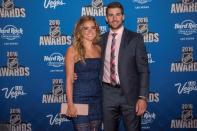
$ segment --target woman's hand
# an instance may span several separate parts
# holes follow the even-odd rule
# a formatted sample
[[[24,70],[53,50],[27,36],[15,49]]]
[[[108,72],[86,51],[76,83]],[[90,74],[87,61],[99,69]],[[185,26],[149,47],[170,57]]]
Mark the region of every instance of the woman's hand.
[[[74,104],[68,104],[68,107],[66,115],[70,117],[77,117],[77,110]]]

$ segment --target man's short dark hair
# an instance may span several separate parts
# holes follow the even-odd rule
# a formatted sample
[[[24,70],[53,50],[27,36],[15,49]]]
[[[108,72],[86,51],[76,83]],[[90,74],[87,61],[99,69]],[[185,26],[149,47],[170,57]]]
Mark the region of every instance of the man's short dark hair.
[[[109,7],[110,8],[117,8],[121,9],[122,16],[124,13],[124,9],[121,3],[119,2],[112,2],[110,3],[109,3],[106,9],[106,14],[108,14]]]

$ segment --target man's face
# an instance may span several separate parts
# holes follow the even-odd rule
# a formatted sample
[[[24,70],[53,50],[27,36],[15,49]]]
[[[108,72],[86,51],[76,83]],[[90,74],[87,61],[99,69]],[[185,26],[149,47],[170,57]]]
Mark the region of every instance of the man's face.
[[[112,30],[116,30],[120,28],[122,26],[124,19],[124,15],[122,13],[120,8],[110,8],[109,7],[108,12],[106,16],[106,21],[107,21],[109,25]]]

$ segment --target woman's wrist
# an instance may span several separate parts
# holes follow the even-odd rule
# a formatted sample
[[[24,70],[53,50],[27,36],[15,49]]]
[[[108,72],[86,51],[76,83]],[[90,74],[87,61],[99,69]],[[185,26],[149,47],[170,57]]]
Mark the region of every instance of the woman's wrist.
[[[75,104],[72,102],[67,102],[68,106],[73,106]]]

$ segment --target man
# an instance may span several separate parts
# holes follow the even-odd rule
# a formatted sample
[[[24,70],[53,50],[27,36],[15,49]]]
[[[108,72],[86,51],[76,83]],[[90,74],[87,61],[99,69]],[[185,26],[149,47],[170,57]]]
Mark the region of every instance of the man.
[[[101,77],[103,88],[103,109],[104,131],[118,131],[119,125],[120,117],[123,116],[124,126],[127,131],[140,131],[140,117],[145,111],[147,107],[148,90],[149,78],[149,72],[147,58],[146,50],[144,44],[143,39],[141,35],[134,32],[130,31],[123,26],[124,16],[124,10],[122,5],[118,2],[112,2],[107,6],[106,13],[106,20],[111,30],[102,36],[101,42],[102,46],[102,58]]]

